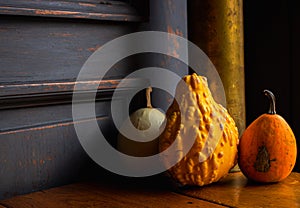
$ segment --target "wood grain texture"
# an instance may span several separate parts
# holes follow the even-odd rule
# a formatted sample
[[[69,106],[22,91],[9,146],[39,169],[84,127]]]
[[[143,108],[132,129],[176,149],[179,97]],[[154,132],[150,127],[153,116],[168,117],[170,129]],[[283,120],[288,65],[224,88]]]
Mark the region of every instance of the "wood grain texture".
[[[56,94],[52,100],[59,100],[59,90],[63,93],[70,85],[46,85],[50,83],[65,82],[75,80],[82,66],[90,55],[110,40],[137,30],[137,24],[126,18],[131,15],[122,16],[123,12],[117,9],[113,15],[102,16],[99,12],[99,19],[90,20],[96,16],[90,15],[86,16],[86,11],[91,11],[95,0],[83,0],[85,4],[80,5],[83,10],[66,9],[74,2],[64,4],[63,1],[46,1],[54,4],[53,8],[48,8],[33,7],[10,5],[14,1],[0,1],[3,5],[0,26],[0,43],[1,61],[0,66],[1,70],[0,83],[8,92],[3,94],[5,100],[20,98],[30,98],[29,103],[33,100],[34,95],[49,94],[45,96]],[[6,198],[16,195],[36,191],[71,182],[86,174],[90,173],[91,169],[84,169],[91,162],[78,143],[74,128],[69,116],[70,108],[61,102],[55,105],[32,107],[17,108],[11,105],[9,109],[2,110],[2,123],[5,127],[1,133],[0,160],[0,198]],[[158,11],[152,13],[152,18],[156,18],[153,29],[161,27],[166,32],[173,32],[180,35],[186,34],[186,3],[179,0],[173,1],[155,1],[151,7]],[[114,65],[106,78],[111,80],[122,78],[133,71],[126,61]],[[109,136],[111,141],[117,132],[113,131],[113,127],[107,120],[108,109],[104,100],[103,105],[98,105],[99,114],[105,124],[103,128]],[[156,63],[173,68],[170,60],[164,60],[158,59]],[[124,191],[116,194],[111,203],[124,204],[116,200],[119,195],[127,196]],[[138,203],[143,205],[147,201],[153,201],[154,196],[149,198],[142,198]],[[168,202],[177,197],[173,197],[157,203],[162,206]],[[45,85],[32,89],[32,83],[44,83]],[[86,80],[98,79],[93,76],[86,74]],[[133,199],[122,198],[129,203],[135,203]],[[101,20],[114,20],[113,17],[117,17],[119,21],[97,21]],[[119,6],[107,5],[107,8],[112,7],[112,11]],[[75,194],[70,201],[76,200],[79,195]],[[9,123],[5,125],[5,120],[10,116],[15,118],[8,119]],[[50,200],[54,202],[60,196],[56,196]],[[178,73],[183,74],[187,72],[186,68]],[[93,206],[93,201],[87,201],[88,205]],[[71,202],[74,206],[78,206],[76,202]],[[177,11],[182,11],[179,18]],[[37,4],[44,1],[35,0]],[[165,9],[166,13],[160,15]],[[20,88],[14,88],[17,84]],[[10,104],[17,100],[11,100]],[[46,201],[47,196],[42,200]],[[27,91],[22,94],[22,90]],[[16,12],[16,16],[12,15]],[[146,193],[144,197],[148,197]]]
[[[95,51],[109,41],[117,37],[133,32],[135,28],[134,24],[115,22],[108,23],[104,21],[99,22],[91,21],[82,21],[42,18],[38,17],[10,16],[2,15],[0,25],[0,53],[1,61],[0,66],[1,70],[0,83],[5,84],[16,84],[23,83],[69,81],[75,81],[80,69],[90,56]],[[124,62],[116,63],[109,71],[109,75],[105,76],[106,79],[117,78],[123,78],[130,70],[128,67],[128,62]],[[97,79],[95,75],[88,74],[84,75],[87,80]]]
[[[15,208],[19,207],[26,208],[44,207],[49,208],[55,207],[59,208],[70,207],[72,208],[83,207],[170,207],[174,208],[179,207],[299,207],[300,199],[300,173],[293,173],[285,180],[279,183],[271,184],[257,184],[249,181],[240,173],[231,173],[220,182],[214,184],[202,187],[188,187],[177,189],[172,189],[172,183],[162,175],[154,177],[137,179],[138,178],[127,178],[108,174],[92,182],[83,182],[54,188],[30,194],[15,197],[0,201],[0,204],[6,207]],[[172,191],[176,190],[176,193]]]
[[[80,93],[83,100],[90,94],[97,90],[96,97],[96,101],[103,101],[111,99],[114,92],[117,91],[120,97],[123,93],[123,97],[131,90],[138,88],[139,89],[143,89],[143,87],[147,87],[148,80],[142,79],[122,79],[122,86],[118,87],[121,81],[120,79],[111,79],[109,80],[94,80],[75,82],[77,81],[59,82],[39,82],[31,83],[7,84],[0,84],[0,109],[5,109],[25,107],[32,107],[49,105],[58,104],[68,104],[72,102],[73,93]],[[76,85],[76,89],[74,88]]]
[[[179,191],[182,194],[192,197],[202,199],[227,206],[234,207],[299,207],[300,203],[300,174],[296,173],[293,173],[287,178],[283,181],[279,183],[269,184],[258,184],[248,181],[244,175],[240,173],[232,173],[221,181],[206,187],[190,188],[183,189]]]
[[[152,207],[168,207],[172,208],[193,207],[224,207],[212,203],[180,195],[165,189],[165,188],[158,186],[154,187],[150,187],[146,184],[141,187],[137,187],[135,183],[126,184],[120,182],[119,184],[111,183],[112,184],[104,183],[81,183],[64,186],[22,196],[15,197],[11,199],[5,200],[0,202],[3,205],[12,208],[22,207],[23,208],[36,208],[40,207],[51,208],[63,208],[67,207],[71,208],[90,207],[118,207],[122,208],[129,207],[133,208]]]
[[[188,38],[187,13],[187,1],[177,0],[149,0],[149,21],[145,22],[140,25],[140,30],[160,31],[176,35],[184,38]],[[170,44],[166,47],[168,47],[168,54],[148,54],[148,56],[140,58],[138,64],[140,64],[140,67],[145,67],[145,65],[159,67],[166,69],[168,69],[179,76],[182,77],[188,73],[188,66],[179,60],[178,58],[186,58],[188,54],[188,50],[186,45],[181,45],[177,39],[170,36]],[[173,101],[173,97],[156,89],[153,89],[152,96],[156,98],[152,100],[154,106],[158,106],[162,109],[166,111],[172,102]]]
[[[15,84],[0,84],[0,97],[9,96],[13,95],[18,96],[35,94],[44,93],[56,93],[73,92],[75,84],[80,87],[79,91],[87,91],[92,90],[96,88],[98,91],[115,89],[118,85],[122,79],[111,79],[109,80],[91,80],[76,82],[77,81],[54,82],[31,82]],[[122,88],[125,90],[132,88],[141,86],[147,80],[139,79],[134,79],[132,78],[130,79],[123,80]]]
[[[204,74],[208,79],[208,83],[216,101],[226,107],[229,113],[234,119],[240,134],[245,130],[245,103],[244,70],[244,51],[243,28],[243,6],[241,0],[219,2],[218,0],[190,0],[188,7],[189,11],[188,15],[189,35],[189,39],[199,47],[209,58],[214,65],[215,69],[220,77],[223,85],[219,87],[215,77],[210,77],[211,72],[209,71]],[[224,90],[226,98],[225,100],[224,95],[218,92]],[[191,64],[198,62],[191,58]],[[203,63],[197,63],[203,67]]]
[[[138,15],[135,9],[128,4],[123,2],[117,1],[82,2],[66,1],[45,1],[29,0],[25,1],[21,0],[12,0],[10,1],[0,0],[0,14],[13,15],[37,16],[48,17],[72,18],[81,19],[109,20],[112,21],[131,21],[136,22],[144,20],[143,17]]]
[[[75,181],[89,173],[89,168],[91,161],[81,146],[77,138],[74,128],[74,124],[71,120],[70,122],[64,122],[38,126],[4,132],[0,133],[0,139],[1,143],[0,148],[0,179],[1,183],[0,190],[0,199],[7,198],[15,195],[27,193],[65,184]],[[106,131],[112,130],[107,117],[98,118],[99,124],[106,132],[102,133],[106,135],[111,135],[111,140],[114,134]],[[78,125],[85,125],[90,121],[87,119],[78,122]]]
[[[1,183],[0,190],[0,198],[5,198],[68,183],[90,174],[91,161],[80,145],[73,124],[71,98],[67,93],[71,95],[74,82],[57,84],[52,83],[40,83],[17,85],[4,85],[8,90],[7,95],[2,96],[0,100],[5,101],[14,96],[13,91],[21,98],[28,98],[26,106],[17,106],[25,103],[12,102],[9,109],[2,109],[0,112],[1,117],[0,122],[0,138],[1,142],[0,151],[0,179]],[[98,97],[95,108],[99,126],[102,132],[110,144],[114,146],[116,143],[117,132],[111,120],[110,113],[110,101],[112,95],[120,80],[106,80],[98,86]],[[119,96],[123,93],[123,97],[118,97],[119,102],[124,102],[126,92],[139,86],[140,80],[125,80],[126,87],[120,88],[122,92],[117,95]],[[94,81],[87,81],[80,84],[79,90],[84,98],[95,85]],[[93,120],[93,116],[88,115],[75,122],[79,124],[87,124]],[[38,101],[33,99],[40,96]],[[44,104],[42,101],[48,101]]]

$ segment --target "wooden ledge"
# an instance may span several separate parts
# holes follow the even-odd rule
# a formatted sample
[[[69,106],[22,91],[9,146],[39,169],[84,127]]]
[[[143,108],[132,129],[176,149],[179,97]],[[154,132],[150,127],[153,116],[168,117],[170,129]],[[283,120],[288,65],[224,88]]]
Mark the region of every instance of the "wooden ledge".
[[[43,207],[54,208],[73,207],[71,208],[84,207],[129,207],[133,208],[138,207],[170,207],[175,208],[180,207],[297,207],[300,203],[300,173],[292,173],[288,178],[281,182],[267,185],[256,184],[249,181],[239,172],[230,174],[220,182],[210,185],[204,187],[174,188],[170,182],[163,177],[153,179],[131,179],[119,177],[108,180],[104,177],[99,182],[89,182],[73,184],[25,195],[20,196],[0,201],[0,208],[18,208],[16,207],[28,208]]]
[[[16,197],[9,199],[0,201],[0,208],[38,208],[42,207],[47,208],[76,208],[87,207],[91,208],[98,207],[115,207],[122,208],[128,207],[132,208],[153,207],[170,207],[174,208],[193,207],[223,207],[203,200],[196,199],[173,192],[157,184],[141,183],[136,183],[132,181],[128,183],[128,181],[123,183],[119,180],[111,183],[92,182],[73,184],[34,193]]]
[[[66,18],[83,19],[103,20],[110,21],[140,22],[145,20],[145,18],[139,15],[135,9],[128,4],[123,2],[115,1],[100,1],[83,2],[75,2],[59,0],[53,1],[46,1],[28,0],[24,1],[20,0],[0,0],[0,14],[11,15],[37,16],[46,17]]]
[[[235,173],[231,173],[225,178],[221,181],[217,183],[203,187],[204,188],[198,187],[190,188],[179,190],[180,193],[190,197],[196,198],[231,207],[299,207],[300,203],[300,173],[293,173],[287,178],[281,182],[277,183],[267,184],[258,184],[250,181],[240,172]]]
[[[100,80],[75,81],[63,81],[51,82],[29,83],[17,83],[13,84],[7,83],[0,83],[0,109],[7,109],[25,107],[32,107],[43,106],[53,104],[68,104],[72,103],[72,97],[76,85],[76,93],[81,94],[82,100],[86,99],[87,95],[97,90],[96,100],[110,100],[113,94],[117,90],[118,93],[121,94],[121,92],[127,93],[131,90],[138,89],[148,86],[149,80],[133,78],[122,80],[121,79]],[[122,85],[118,87],[121,82],[122,81]]]

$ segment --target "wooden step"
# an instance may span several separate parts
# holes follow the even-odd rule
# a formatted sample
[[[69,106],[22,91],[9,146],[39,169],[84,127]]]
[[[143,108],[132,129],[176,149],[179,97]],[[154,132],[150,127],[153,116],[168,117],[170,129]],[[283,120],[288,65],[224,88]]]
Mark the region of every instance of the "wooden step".
[[[118,207],[122,208],[127,207],[133,208],[152,207],[170,207],[174,208],[207,207],[299,207],[300,201],[300,173],[293,173],[287,178],[281,182],[269,184],[258,184],[250,181],[240,172],[237,173],[231,173],[224,179],[216,183],[202,187],[186,187],[180,188],[174,185],[169,179],[164,176],[145,178],[105,177],[100,178],[97,181],[76,183],[33,193],[19,196],[0,201],[0,208],[66,208],[64,207],[73,208],[87,207],[91,208],[100,207]]]
[[[207,201],[186,196],[173,192],[169,188],[161,186],[158,181],[153,181],[158,184],[143,183],[125,182],[120,180],[115,183],[113,182],[109,183],[103,182],[92,182],[78,183],[54,188],[25,195],[15,197],[5,200],[0,201],[0,205],[4,206],[0,208],[76,208],[113,207],[121,208],[126,207],[134,208],[151,207],[170,207],[174,208],[193,207],[225,207]]]

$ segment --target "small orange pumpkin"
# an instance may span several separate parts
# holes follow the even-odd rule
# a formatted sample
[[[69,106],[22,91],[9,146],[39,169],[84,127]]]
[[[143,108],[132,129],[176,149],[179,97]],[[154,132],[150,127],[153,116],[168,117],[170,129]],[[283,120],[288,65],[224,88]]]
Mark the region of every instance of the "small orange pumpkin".
[[[263,91],[270,101],[270,108],[268,113],[262,115],[252,122],[248,128],[244,132],[241,138],[240,137],[238,164],[243,174],[248,178],[254,181],[261,182],[277,182],[286,178],[292,171],[296,161],[297,149],[295,137],[289,125],[280,115],[276,114],[275,107],[275,96],[268,90]]]

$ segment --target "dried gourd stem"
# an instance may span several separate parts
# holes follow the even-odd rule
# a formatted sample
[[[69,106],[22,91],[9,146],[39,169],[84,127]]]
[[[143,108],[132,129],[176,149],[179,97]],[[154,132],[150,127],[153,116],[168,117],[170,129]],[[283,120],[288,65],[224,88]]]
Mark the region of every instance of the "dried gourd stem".
[[[264,90],[264,94],[268,97],[270,102],[270,106],[269,109],[268,114],[276,114],[275,103],[275,98],[274,94],[270,91],[268,90]]]
[[[151,99],[151,97],[152,87],[148,87],[146,90],[146,94],[147,108],[152,108]]]

